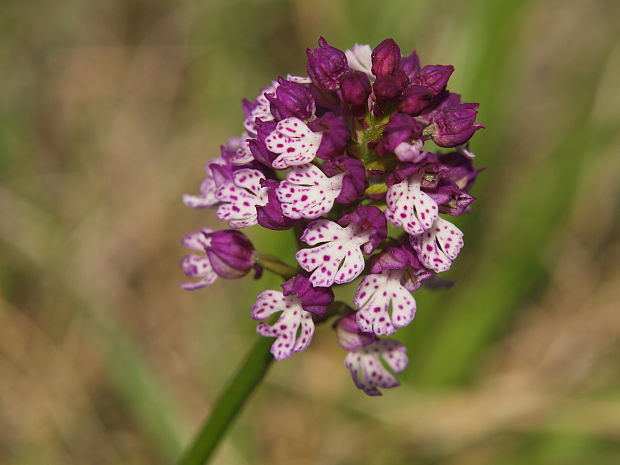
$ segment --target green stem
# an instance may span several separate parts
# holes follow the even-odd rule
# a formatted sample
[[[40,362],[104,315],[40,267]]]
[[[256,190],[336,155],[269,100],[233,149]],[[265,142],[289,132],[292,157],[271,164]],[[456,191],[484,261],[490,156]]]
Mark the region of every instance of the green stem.
[[[280,259],[274,256],[255,252],[255,263],[261,266],[265,269],[279,275],[286,280],[291,278],[297,274],[297,269],[290,266],[281,261]]]
[[[202,465],[206,464],[231,424],[243,406],[247,399],[263,378],[272,362],[274,357],[268,352],[273,341],[269,338],[261,337],[253,347],[245,361],[227,387],[219,397],[207,421],[202,427],[180,461],[178,465]]]

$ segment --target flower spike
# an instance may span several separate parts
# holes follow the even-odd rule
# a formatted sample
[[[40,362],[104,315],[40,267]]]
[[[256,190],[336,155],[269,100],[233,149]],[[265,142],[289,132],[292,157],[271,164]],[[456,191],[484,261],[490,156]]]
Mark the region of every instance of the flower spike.
[[[462,101],[460,95],[450,91],[448,83],[455,69],[450,65],[422,65],[415,50],[404,57],[398,44],[389,37],[374,47],[358,44],[343,52],[321,37],[317,48],[306,50],[308,76],[283,75],[267,84],[255,99],[242,101],[243,120],[237,133],[221,146],[220,156],[208,162],[198,194],[183,196],[183,204],[195,209],[213,208],[218,219],[225,225],[217,232],[205,227],[184,237],[183,244],[196,252],[182,258],[181,269],[191,280],[182,284],[183,289],[198,289],[212,284],[218,277],[233,279],[245,277],[254,268],[256,280],[264,269],[285,279],[281,290],[262,290],[250,310],[260,335],[274,339],[270,350],[275,360],[283,360],[309,347],[317,325],[332,320],[339,345],[346,351],[345,364],[356,386],[371,397],[398,385],[397,375],[409,364],[406,348],[395,340],[382,338],[412,323],[417,309],[416,294],[423,286],[428,290],[446,288],[449,282],[436,275],[449,269],[463,247],[463,233],[445,218],[470,213],[475,197],[471,192],[478,174],[469,140],[484,126],[477,122],[478,104]],[[259,251],[239,229],[257,225],[270,233],[255,236],[263,241],[281,239],[273,231],[290,230],[296,239],[295,268],[285,260]],[[357,286],[351,302],[334,302],[334,289],[349,284]]]

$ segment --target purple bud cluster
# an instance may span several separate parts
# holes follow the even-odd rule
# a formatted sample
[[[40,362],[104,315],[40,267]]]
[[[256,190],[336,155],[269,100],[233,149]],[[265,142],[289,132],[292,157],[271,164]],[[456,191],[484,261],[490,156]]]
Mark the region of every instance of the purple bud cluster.
[[[289,277],[280,291],[266,290],[259,294],[251,310],[259,334],[275,339],[271,350],[277,361],[309,347],[316,325],[333,317],[339,343],[348,353],[344,361],[357,387],[370,395],[380,395],[379,389],[399,385],[394,375],[404,370],[408,362],[405,346],[392,339],[382,338],[411,323],[416,311],[415,291],[440,272],[448,270],[463,245],[463,232],[441,215],[458,216],[468,211],[474,198],[469,192],[479,171],[473,167],[473,154],[465,144],[482,125],[476,122],[478,104],[461,102],[461,97],[446,90],[447,83],[454,70],[453,66],[431,65],[422,67],[415,51],[404,57],[395,41],[388,38],[374,48],[357,44],[345,52],[331,46],[321,37],[318,48],[307,51],[307,77],[294,76],[280,77],[263,90],[254,101],[243,100],[244,132],[222,146],[220,156],[208,162],[198,195],[184,195],[183,202],[191,208],[215,207],[217,217],[230,228],[216,233],[206,227],[183,238],[185,246],[201,253],[184,256],[181,267],[193,281],[182,284],[186,290],[209,286],[219,277],[229,279],[243,277],[253,269],[258,277],[262,267]],[[256,225],[272,230],[292,229],[302,246],[295,255],[298,267],[288,274],[263,259],[240,229]],[[333,287],[358,281],[352,308],[334,300]],[[445,153],[431,149],[433,145],[451,149]]]

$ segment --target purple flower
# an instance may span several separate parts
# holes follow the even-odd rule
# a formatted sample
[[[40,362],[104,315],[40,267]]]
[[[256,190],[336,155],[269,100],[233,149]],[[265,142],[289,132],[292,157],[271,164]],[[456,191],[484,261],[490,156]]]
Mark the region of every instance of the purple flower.
[[[228,279],[235,279],[246,275],[252,268],[254,264],[254,248],[248,238],[242,232],[231,230],[213,232],[203,232],[204,238],[203,245],[210,263],[213,269],[218,276]]]
[[[332,177],[337,175],[343,173],[342,186],[339,194],[335,201],[345,205],[351,205],[363,197],[365,191],[368,187],[368,182],[363,164],[358,160],[354,158],[346,156],[342,156],[325,162],[322,167],[323,172]]]
[[[254,160],[253,156],[248,145],[248,134],[244,133],[241,137],[234,137],[229,139],[225,145],[221,147],[221,157],[227,162],[233,165],[240,166],[246,165]]]
[[[275,121],[261,122],[263,121],[256,121],[256,127],[257,135],[255,139],[249,139],[248,144],[249,147],[255,160],[267,167],[272,168],[272,163],[278,156],[278,155],[268,150],[265,141],[270,134],[276,130],[277,124]]]
[[[401,58],[400,49],[393,39],[386,39],[379,44],[378,44],[372,52],[371,58],[372,60],[372,73],[378,78],[382,78],[393,74],[398,70]]]
[[[421,86],[429,90],[433,96],[437,95],[444,90],[449,79],[454,71],[454,67],[450,65],[446,66],[440,65],[429,65],[420,70],[411,81],[413,84]]]
[[[338,49],[329,45],[322,36],[319,40],[319,47],[313,50],[307,49],[306,53],[308,58],[306,69],[310,78],[315,85],[324,90],[330,91],[334,91],[338,89],[340,84],[340,79],[348,70],[348,65],[346,55]]]
[[[303,309],[319,317],[323,316],[327,312],[328,308],[334,301],[334,294],[331,288],[319,287],[314,287],[306,274],[299,274],[282,284],[283,293],[285,296],[294,295],[299,298]]]
[[[339,319],[338,319],[334,325],[337,333],[338,341],[341,347],[346,350],[352,350],[369,345],[380,339],[373,333],[367,333],[362,331],[359,327],[356,321],[356,313],[351,313]]]
[[[264,227],[273,230],[283,230],[290,229],[297,221],[284,215],[282,211],[282,206],[277,195],[277,189],[280,183],[275,180],[267,179],[261,181],[261,186],[268,188],[268,202],[263,206],[257,206],[257,223]]]
[[[183,257],[180,264],[185,275],[190,278],[199,278],[199,281],[189,282],[185,282],[181,284],[182,288],[186,290],[194,290],[211,285],[217,279],[217,275],[213,269],[208,257],[204,255],[207,242],[205,238],[204,234],[213,232],[210,228],[202,228],[198,231],[186,235],[182,241],[183,245],[193,250],[201,251],[203,255],[190,254]]]
[[[316,156],[323,159],[329,159],[341,155],[344,151],[346,146],[350,139],[350,131],[346,121],[333,113],[329,112],[307,124],[313,131],[322,133],[322,138]]]
[[[256,99],[254,103],[247,100],[243,100],[244,126],[248,134],[252,135],[256,135],[256,127],[257,121],[272,121],[274,118],[270,110],[270,104],[266,97],[266,94],[272,94],[276,89],[278,85],[277,81],[273,81],[270,86],[260,91],[260,95]]]
[[[282,120],[286,118],[293,117],[303,120],[307,120],[313,116],[315,111],[315,104],[313,96],[307,86],[296,82],[286,80],[280,77],[278,80],[279,86],[275,89],[275,94],[265,94],[265,96],[270,103],[271,114],[278,120]]]
[[[345,366],[350,372],[356,387],[371,396],[378,396],[382,394],[378,388],[390,388],[397,387],[399,383],[390,370],[396,373],[401,373],[408,365],[407,349],[397,341],[390,339],[382,339],[368,345],[350,351],[345,358]]]
[[[368,98],[371,93],[371,87],[367,75],[358,71],[350,71],[344,75],[341,81],[341,85],[342,97],[345,102],[354,106],[366,106],[368,103]]]

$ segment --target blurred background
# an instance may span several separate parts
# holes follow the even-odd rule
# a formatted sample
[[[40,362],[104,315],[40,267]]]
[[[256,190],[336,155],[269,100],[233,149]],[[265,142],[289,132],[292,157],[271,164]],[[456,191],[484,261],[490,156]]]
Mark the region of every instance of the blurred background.
[[[3,0],[0,11],[0,463],[8,465],[122,464],[153,465],[174,463],[256,338],[248,310],[259,290],[280,285],[277,277],[216,283],[212,288],[192,293],[180,291],[181,236],[201,226],[217,227],[213,211],[190,211],[180,203],[181,194],[197,192],[206,160],[219,154],[219,145],[242,131],[241,98],[252,98],[278,74],[305,74],[305,52],[322,35],[340,49],[393,37],[405,53],[416,48],[424,64],[455,64],[449,89],[481,104],[479,120],[488,127],[472,140],[478,166],[487,167],[474,188],[474,213],[458,221],[467,244],[447,277],[457,282],[451,290],[417,292],[418,312],[412,325],[398,333],[409,348],[411,363],[400,388],[371,399],[354,389],[331,329],[321,326],[310,350],[274,366],[216,454],[214,464],[324,465],[619,464],[620,460],[620,97],[620,3],[615,0],[404,0],[385,2],[362,0],[264,1],[66,0],[62,2]],[[259,250],[279,254],[293,264],[293,235],[252,229],[249,234]]]

